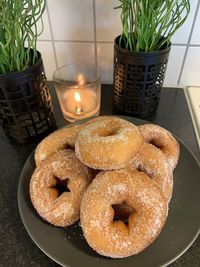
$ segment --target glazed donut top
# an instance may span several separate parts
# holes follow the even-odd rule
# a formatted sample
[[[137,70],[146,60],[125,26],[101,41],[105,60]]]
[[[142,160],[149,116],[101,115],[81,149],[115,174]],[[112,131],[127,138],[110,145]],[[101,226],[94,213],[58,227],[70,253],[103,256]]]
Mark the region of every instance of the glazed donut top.
[[[131,123],[125,120],[121,119],[117,117],[111,117],[105,116],[95,120],[91,123],[85,126],[79,133],[76,140],[75,147],[75,151],[78,158],[85,164],[95,169],[106,170],[114,169],[118,169],[123,167],[129,163],[137,152],[144,141],[137,127]]]

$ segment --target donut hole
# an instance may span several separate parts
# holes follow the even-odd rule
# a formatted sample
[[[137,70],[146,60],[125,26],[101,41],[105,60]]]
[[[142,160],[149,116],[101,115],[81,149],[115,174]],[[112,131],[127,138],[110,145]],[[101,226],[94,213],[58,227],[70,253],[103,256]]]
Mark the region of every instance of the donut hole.
[[[159,138],[154,138],[156,139],[151,139],[148,143],[158,148],[159,149],[163,149],[164,145],[163,144],[163,140],[162,140]]]
[[[120,204],[116,204],[112,205],[112,207],[114,211],[113,222],[120,221],[121,221],[126,225],[128,226],[128,222],[129,218],[132,214],[136,212],[136,210],[129,206],[128,206],[126,202],[125,201]]]
[[[70,192],[70,188],[69,190],[68,185],[69,179],[67,178],[63,180],[59,179],[58,177],[54,176],[54,177],[56,181],[55,185],[51,188],[55,188],[56,189],[58,193],[58,197],[64,193],[65,192]]]
[[[104,137],[113,136],[117,134],[117,129],[115,128],[100,128],[102,129],[97,129],[93,131],[93,135],[100,137]]]
[[[153,179],[153,173],[150,173],[152,172],[148,170],[144,167],[146,166],[138,165],[136,169],[138,170],[136,171],[142,172],[149,176],[149,177]]]
[[[66,144],[63,145],[63,149],[69,149],[74,150],[74,147],[66,143]]]
[[[137,171],[142,172],[146,172],[144,166],[140,165],[139,165],[136,167]]]

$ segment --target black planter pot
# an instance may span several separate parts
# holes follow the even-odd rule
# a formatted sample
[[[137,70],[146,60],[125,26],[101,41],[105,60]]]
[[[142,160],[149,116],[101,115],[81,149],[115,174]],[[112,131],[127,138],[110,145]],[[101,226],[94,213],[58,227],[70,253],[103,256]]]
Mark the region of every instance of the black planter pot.
[[[51,102],[51,98],[47,84],[42,58],[38,51],[39,59],[37,63],[25,70],[6,74],[0,74],[0,122],[7,136],[13,139],[18,143],[31,143],[42,138],[54,130],[56,126],[52,103]]]
[[[133,116],[144,119],[152,115],[157,109],[159,102],[161,90],[163,83],[167,65],[169,55],[171,46],[168,47],[161,50],[150,52],[134,52],[125,49],[119,46],[119,42],[120,36],[115,39],[114,48],[114,71],[113,88],[113,113],[118,114]]]

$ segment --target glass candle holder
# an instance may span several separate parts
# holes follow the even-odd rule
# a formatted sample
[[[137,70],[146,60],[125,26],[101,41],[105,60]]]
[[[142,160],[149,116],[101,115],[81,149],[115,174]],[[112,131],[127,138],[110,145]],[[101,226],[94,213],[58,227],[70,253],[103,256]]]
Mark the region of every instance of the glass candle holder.
[[[59,68],[54,72],[53,76],[53,80],[62,112],[65,119],[71,122],[86,119],[86,118],[98,116],[100,111],[101,85],[101,79],[99,70],[95,66],[91,65],[81,64],[72,64],[63,66]]]

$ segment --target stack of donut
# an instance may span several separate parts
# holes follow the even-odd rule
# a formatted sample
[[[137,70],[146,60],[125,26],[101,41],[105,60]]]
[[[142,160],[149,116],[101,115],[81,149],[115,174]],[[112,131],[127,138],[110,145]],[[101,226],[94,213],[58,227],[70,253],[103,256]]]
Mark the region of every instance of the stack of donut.
[[[165,129],[153,124],[145,124],[138,127],[127,121],[118,117],[102,116],[91,120],[85,123],[58,130],[46,137],[37,147],[35,153],[36,167],[30,181],[30,196],[33,205],[42,218],[55,226],[66,227],[80,219],[81,225],[85,239],[94,250],[102,255],[114,258],[121,258],[130,256],[141,252],[155,240],[164,226],[168,213],[168,206],[173,192],[173,172],[177,164],[179,156],[179,145],[175,138]]]

